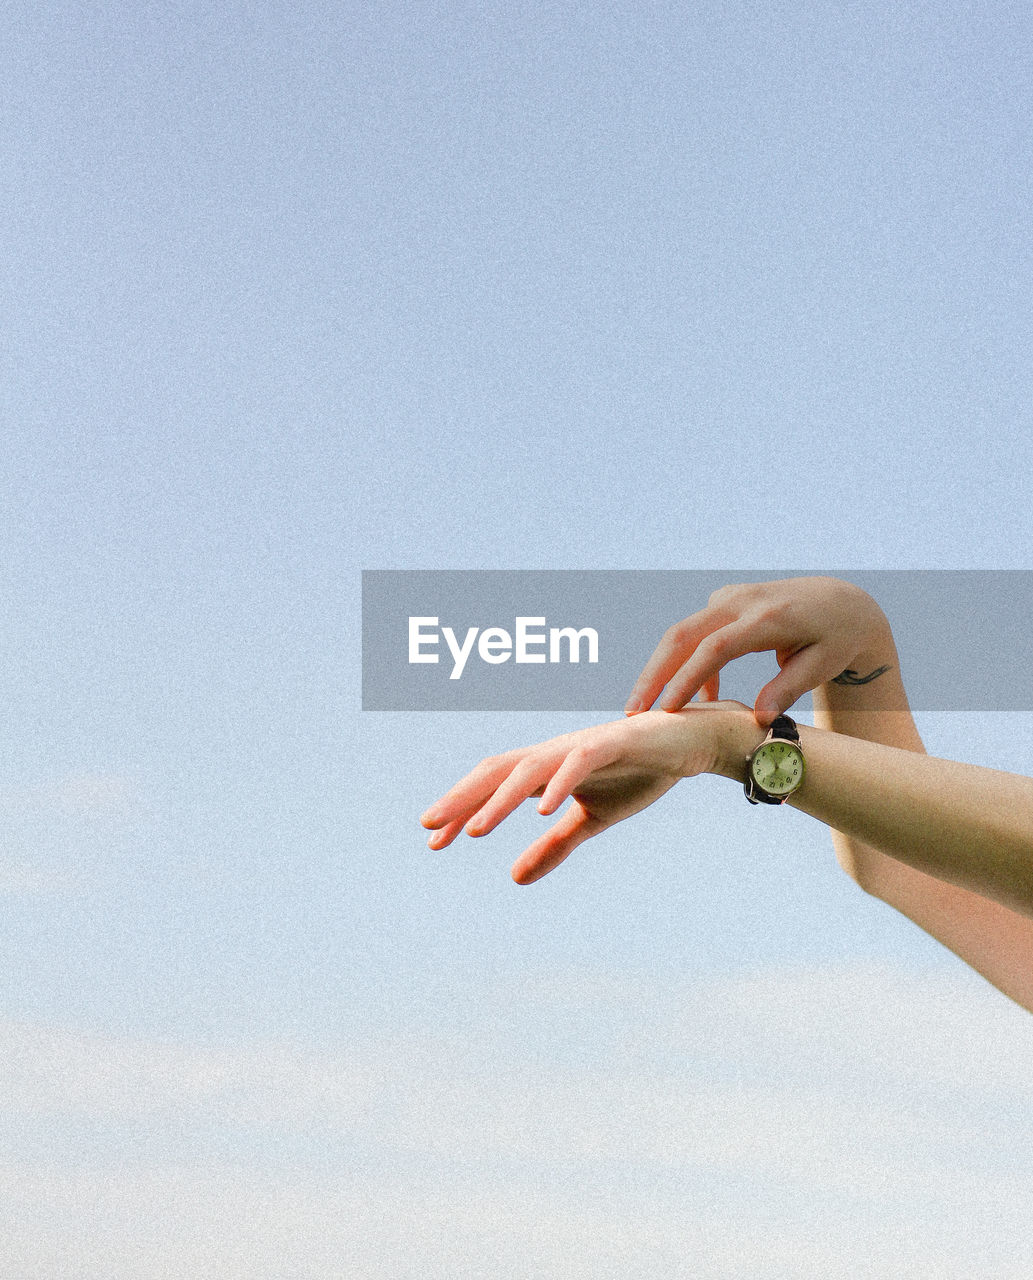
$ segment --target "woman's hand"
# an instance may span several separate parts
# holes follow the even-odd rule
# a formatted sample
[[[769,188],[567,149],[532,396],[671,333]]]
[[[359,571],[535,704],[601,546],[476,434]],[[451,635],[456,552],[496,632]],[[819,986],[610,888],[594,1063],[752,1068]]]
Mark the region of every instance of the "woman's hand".
[[[742,704],[729,702],[695,706],[672,716],[655,712],[582,730],[486,759],[426,811],[420,823],[434,832],[427,844],[434,850],[446,848],[464,828],[470,836],[486,836],[527,798],[540,795],[538,812],[550,816],[571,795],[574,803],[546,833],[528,847],[512,868],[513,879],[527,885],[547,874],[584,841],[654,802],[681,778],[724,768],[727,761],[749,754],[742,744],[758,735],[752,715]]]
[[[634,686],[624,712],[632,716],[653,706],[659,696],[661,710],[674,711],[686,706],[699,690],[711,702],[719,697],[720,670],[727,663],[747,653],[773,650],[781,672],[758,693],[754,709],[759,724],[768,725],[806,692],[836,678],[843,684],[865,685],[887,669],[880,659],[895,654],[890,628],[880,608],[868,594],[852,584],[831,577],[812,577],[724,587],[712,594],[706,607],[668,629]]]

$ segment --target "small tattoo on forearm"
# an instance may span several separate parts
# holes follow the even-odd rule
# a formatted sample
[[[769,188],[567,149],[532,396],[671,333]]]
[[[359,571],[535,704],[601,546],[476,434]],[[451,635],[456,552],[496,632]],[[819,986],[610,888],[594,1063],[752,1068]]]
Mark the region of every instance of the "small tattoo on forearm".
[[[865,685],[873,681],[890,669],[888,665],[878,667],[867,675],[862,676],[856,670],[846,669],[838,675],[832,678],[832,682],[842,686],[858,686]]]

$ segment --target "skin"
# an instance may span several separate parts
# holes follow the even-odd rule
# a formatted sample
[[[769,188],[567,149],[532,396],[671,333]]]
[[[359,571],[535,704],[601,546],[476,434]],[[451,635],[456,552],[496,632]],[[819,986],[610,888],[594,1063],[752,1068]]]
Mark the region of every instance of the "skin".
[[[427,844],[436,851],[447,847],[461,832],[478,837],[488,834],[528,797],[539,796],[538,812],[550,816],[572,795],[574,802],[555,824],[528,848],[512,867],[513,880],[528,885],[554,869],[582,842],[653,803],[682,778],[715,771],[719,723],[725,722],[718,705],[711,707],[694,707],[673,715],[658,711],[572,733],[484,760],[421,816],[421,824],[434,832]],[[752,717],[742,704],[719,704],[736,707],[752,722]]]
[[[571,796],[571,807],[513,864],[513,879],[525,885],[543,877],[586,840],[652,803],[680,779],[708,772],[742,783],[746,758],[764,738],[768,723],[813,689],[816,725],[799,727],[808,772],[789,803],[830,826],[839,863],[864,890],[900,910],[1027,1009],[1033,1010],[1033,779],[927,756],[909,711],[890,626],[875,601],[855,586],[829,577],[723,587],[702,610],[667,630],[635,685],[624,718],[484,760],[422,816],[433,849],[445,849],[459,834],[486,835],[527,798],[539,796],[539,812],[552,815]],[[780,673],[759,692],[752,711],[740,703],[718,701],[721,668],[736,656],[773,649]]]

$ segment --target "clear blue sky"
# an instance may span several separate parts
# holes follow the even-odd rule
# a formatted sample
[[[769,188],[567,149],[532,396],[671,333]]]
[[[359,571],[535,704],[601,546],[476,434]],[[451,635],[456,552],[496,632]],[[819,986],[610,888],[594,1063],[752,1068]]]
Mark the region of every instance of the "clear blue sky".
[[[359,709],[359,571],[364,568],[862,568],[1030,568],[1031,154],[1033,19],[1021,3],[314,3],[14,3],[1,42],[0,592],[0,889],[4,894],[0,1185],[12,1215],[0,1262],[7,1275],[293,1277],[741,1277],[1027,1275],[1030,1152],[1027,1018],[837,874],[826,833],[795,813],[767,826],[721,781],[686,786],[531,890],[510,884],[509,862],[538,819],[521,814],[488,841],[428,856],[415,815],[483,754],[574,726],[573,716],[362,714]],[[922,721],[935,752],[1033,774],[1029,717],[940,715]]]

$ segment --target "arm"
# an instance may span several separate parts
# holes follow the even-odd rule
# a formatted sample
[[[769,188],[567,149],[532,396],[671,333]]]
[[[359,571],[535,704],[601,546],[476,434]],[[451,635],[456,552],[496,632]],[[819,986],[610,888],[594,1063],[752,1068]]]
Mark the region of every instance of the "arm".
[[[1024,1007],[1033,1010],[1033,922],[1026,908],[1016,910],[970,886],[939,876],[930,868],[923,868],[841,831],[832,821],[832,840],[841,867],[867,892],[901,912]],[[887,626],[884,636],[874,638],[869,648],[857,656],[856,669],[865,674],[886,665],[877,711],[867,708],[865,686],[828,682],[813,690],[816,727],[907,752],[924,754],[924,747],[909,710],[897,663],[896,652]],[[1004,796],[988,797],[991,804],[1004,802]],[[805,808],[805,797],[800,797],[799,807]],[[1013,816],[1022,821],[1020,809]]]
[[[813,689],[816,728],[922,756],[925,751],[909,709],[889,624],[873,600],[854,586],[826,577],[724,588],[712,596],[707,608],[669,630],[637,683],[632,697],[647,706],[662,693],[662,705],[676,709],[699,689],[716,698],[721,665],[743,652],[775,650],[781,673],[757,695],[757,720],[767,723],[809,689]],[[866,891],[900,911],[1025,1007],[1033,1008],[1033,929],[1022,861],[1012,869],[1010,885],[997,876],[994,885],[986,878],[989,868],[979,863],[979,845],[995,838],[986,830],[967,855],[958,845],[959,832],[944,831],[939,858],[930,856],[929,830],[912,831],[914,848],[869,839],[855,828],[844,832],[845,817],[825,807],[814,814],[830,824],[840,866]],[[1027,821],[1024,778],[998,784],[1007,789],[1017,786],[1019,795],[987,795],[988,804],[1018,805],[1011,816],[1020,826]],[[953,822],[957,796],[953,790],[938,795],[940,816]],[[810,774],[795,803],[802,809],[813,795],[814,777]],[[956,779],[956,789],[963,794],[970,781],[964,773]],[[901,783],[913,773],[897,760]]]
[[[960,923],[963,941],[954,948],[1017,1002],[1033,1009],[1033,779],[926,756],[918,751],[854,738],[822,728],[800,727],[808,775],[789,803],[843,832],[844,838],[899,867],[905,884],[917,876],[922,912]],[[516,861],[512,875],[520,883],[529,884],[551,871],[585,840],[652,803],[681,777],[709,771],[742,782],[746,757],[764,736],[749,710],[738,703],[715,703],[670,714],[655,712],[585,730],[486,760],[423,814],[422,824],[434,832],[428,843],[435,849],[445,848],[464,829],[475,837],[489,833],[526,798],[540,794],[539,812],[551,815],[569,795],[574,801],[565,814]]]

